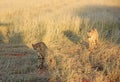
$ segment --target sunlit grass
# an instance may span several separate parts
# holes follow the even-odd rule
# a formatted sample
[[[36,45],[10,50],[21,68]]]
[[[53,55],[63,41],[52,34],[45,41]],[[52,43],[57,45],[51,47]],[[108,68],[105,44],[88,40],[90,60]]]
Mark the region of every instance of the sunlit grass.
[[[97,0],[99,1],[93,0],[90,1],[86,0],[79,0],[81,1],[75,0],[54,0],[50,1],[46,0],[45,1],[39,0],[29,0],[27,4],[26,1],[20,0],[22,1],[8,0],[1,0],[0,3],[0,11],[1,9],[0,18],[0,71],[0,75],[2,75],[3,82],[11,82],[15,81],[22,82],[33,82],[37,81],[39,77],[37,71],[36,64],[37,66],[37,54],[31,48],[31,44],[41,41],[44,41],[49,48],[51,50],[54,52],[53,56],[56,62],[56,66],[54,70],[49,70],[51,80],[57,79],[61,82],[80,82],[84,79],[88,80],[92,82],[110,82],[108,81],[118,82],[120,81],[119,77],[120,71],[120,50],[119,52],[120,46],[120,27],[119,29],[120,24],[119,20],[120,20],[117,16],[120,14],[119,10],[120,4],[119,0],[109,0],[111,1],[103,0]],[[96,28],[99,33],[99,47],[91,54],[89,53],[87,39],[87,32],[92,28]],[[12,53],[13,54],[23,53],[28,55],[21,57],[7,56]],[[18,47],[16,48],[12,48],[16,45],[21,45],[19,44],[23,44],[29,47],[26,48]],[[14,46],[10,47],[4,47],[10,44]],[[107,20],[108,17],[111,20]],[[103,14],[98,14],[101,12]]]

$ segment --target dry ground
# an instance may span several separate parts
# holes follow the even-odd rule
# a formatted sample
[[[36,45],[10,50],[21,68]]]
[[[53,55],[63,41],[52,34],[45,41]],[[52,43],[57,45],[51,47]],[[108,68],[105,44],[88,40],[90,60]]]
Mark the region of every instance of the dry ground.
[[[0,82],[120,82],[120,1],[118,0],[60,0],[51,0],[53,1],[45,0],[0,0]],[[44,41],[49,48],[51,50],[54,52],[53,56],[55,60],[56,64],[55,69],[43,70],[39,73],[37,69],[37,53],[32,49],[31,44],[41,41]],[[94,27],[97,29],[99,34],[99,47],[92,52],[94,53],[90,53],[88,49],[87,36],[87,31]]]

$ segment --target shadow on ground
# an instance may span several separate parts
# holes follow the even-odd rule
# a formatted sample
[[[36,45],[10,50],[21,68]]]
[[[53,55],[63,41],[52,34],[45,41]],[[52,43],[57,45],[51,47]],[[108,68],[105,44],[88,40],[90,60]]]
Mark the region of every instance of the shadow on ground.
[[[87,6],[82,8],[78,8],[76,12],[74,13],[78,15],[76,16],[79,16],[83,18],[87,18],[94,21],[96,20],[101,21],[106,21],[110,22],[110,21],[118,23],[120,23],[120,7],[115,7],[107,6],[96,5],[92,6]]]
[[[0,26],[10,26],[12,24],[10,23],[4,23],[0,22]]]
[[[24,44],[23,37],[21,33],[13,33],[13,34],[10,38],[9,36],[10,42],[11,43],[19,43]]]
[[[20,44],[18,43],[23,44],[24,44],[23,37],[21,33],[17,33],[13,32],[12,27],[11,29],[12,25],[13,24],[9,23],[0,22],[0,43],[9,43]]]
[[[80,37],[76,34],[69,30],[65,31],[64,30],[64,35],[71,41],[75,43],[78,43],[80,41]]]
[[[84,19],[88,19],[90,20],[89,22],[92,27],[97,28],[98,31],[100,35],[100,39],[103,38],[101,39],[105,40],[119,44],[120,42],[120,35],[119,37],[120,33],[120,7],[104,6],[99,5],[95,5],[93,6],[88,6],[80,8],[77,9],[75,13],[75,15],[79,16]]]

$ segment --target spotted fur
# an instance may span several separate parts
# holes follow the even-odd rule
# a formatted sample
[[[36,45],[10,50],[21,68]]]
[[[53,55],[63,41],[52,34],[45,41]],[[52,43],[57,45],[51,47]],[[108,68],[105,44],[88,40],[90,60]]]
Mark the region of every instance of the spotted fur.
[[[38,53],[38,68],[43,68],[44,66],[45,60],[45,56],[46,58],[48,48],[47,47],[45,43],[43,42],[38,42],[40,43],[32,44],[33,49],[37,51]]]

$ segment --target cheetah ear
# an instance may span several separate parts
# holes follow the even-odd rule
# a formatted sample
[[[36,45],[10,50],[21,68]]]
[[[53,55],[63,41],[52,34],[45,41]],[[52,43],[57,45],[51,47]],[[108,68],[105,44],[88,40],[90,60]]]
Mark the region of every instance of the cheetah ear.
[[[88,36],[90,32],[87,32],[87,34]]]
[[[94,31],[97,29],[93,28]]]
[[[35,44],[32,44],[32,48],[34,45]]]
[[[89,32],[87,32],[87,35],[89,35]]]

